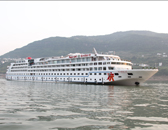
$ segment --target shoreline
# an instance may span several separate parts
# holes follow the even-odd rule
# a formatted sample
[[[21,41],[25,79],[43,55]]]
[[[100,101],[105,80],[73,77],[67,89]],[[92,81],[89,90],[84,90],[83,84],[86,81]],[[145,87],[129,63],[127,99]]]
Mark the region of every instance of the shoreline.
[[[168,76],[166,75],[162,75],[164,76],[153,76],[149,79],[147,80],[150,81],[168,81]]]
[[[0,78],[5,78],[5,74],[0,74]]]

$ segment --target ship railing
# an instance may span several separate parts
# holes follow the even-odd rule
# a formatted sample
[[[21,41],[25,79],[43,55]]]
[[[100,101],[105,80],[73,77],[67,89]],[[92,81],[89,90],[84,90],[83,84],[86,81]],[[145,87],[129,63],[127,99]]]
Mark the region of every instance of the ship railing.
[[[142,69],[159,69],[156,67],[142,67]]]
[[[130,62],[132,61],[128,60],[121,59],[121,61],[125,61]]]
[[[133,70],[137,69],[150,70],[154,70],[159,68],[156,67],[141,67],[139,66],[135,67],[135,66],[131,69],[135,69]]]

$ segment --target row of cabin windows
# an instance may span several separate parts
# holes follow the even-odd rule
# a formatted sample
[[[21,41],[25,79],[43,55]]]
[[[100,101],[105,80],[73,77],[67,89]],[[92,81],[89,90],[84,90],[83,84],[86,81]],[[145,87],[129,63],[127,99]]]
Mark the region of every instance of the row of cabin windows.
[[[69,69],[50,69],[36,70],[27,70],[30,71],[83,71],[96,70],[106,70],[106,67],[94,67],[92,68],[83,68]],[[28,71],[26,70],[11,70],[12,72],[23,71]],[[109,70],[111,70],[115,67],[108,67]]]
[[[30,73],[30,75],[88,75],[88,73],[35,73],[37,74],[33,73]],[[102,74],[106,75],[106,73],[90,73],[90,75],[104,75]],[[24,74],[22,73],[23,74],[16,73],[12,75],[29,75],[25,73]]]
[[[50,69],[46,70],[48,69],[44,70],[28,70],[28,72],[40,72],[53,71],[97,71],[106,70],[107,68],[105,67],[95,67],[93,68],[83,68],[69,69]],[[11,72],[25,72],[26,71],[27,73],[27,70],[11,70]],[[114,67],[108,67],[108,69],[109,70],[114,70]],[[128,73],[128,75],[131,75],[133,73]]]
[[[23,67],[13,67],[10,69],[27,69],[29,67],[25,66],[21,66]]]
[[[80,81],[84,81],[84,79],[82,78],[47,78],[43,77],[45,78],[42,77],[41,80],[56,80],[69,81],[76,80]],[[24,78],[26,77],[15,77],[15,79],[19,79],[30,80],[40,80],[38,78],[28,77]],[[89,80],[87,79],[86,77],[85,82]],[[97,79],[93,79],[95,81],[97,81]],[[99,81],[102,81],[102,79],[99,79]],[[91,77],[90,80],[92,80],[92,79]],[[104,78],[103,80],[105,80]]]
[[[122,76],[118,76],[118,78],[122,78]],[[16,77],[19,78],[26,78],[24,77]],[[26,77],[29,79],[31,79],[31,77]],[[45,77],[40,77],[43,79],[45,79]],[[131,78],[131,76],[128,76],[128,78]],[[142,76],[139,76],[139,78],[142,78]],[[101,75],[101,73],[98,74]],[[106,75],[106,73],[103,74]],[[34,79],[33,76],[32,78]],[[50,79],[49,77],[48,79]],[[51,79],[53,79],[52,77]],[[55,77],[54,79],[56,79]],[[57,79],[59,79],[58,77]],[[60,79],[62,79],[61,77]],[[68,77],[67,79],[69,79]],[[90,80],[92,80],[91,78]],[[96,74],[96,73],[95,72],[95,74]],[[37,80],[37,77],[36,78]],[[47,78],[46,77],[46,79],[47,79]],[[65,78],[64,77],[64,79],[65,79]],[[75,78],[74,77],[74,79],[75,79]],[[78,79],[79,79],[79,78],[78,77]],[[87,80],[87,79],[86,78],[86,80]],[[96,80],[96,79],[95,78],[95,80]]]
[[[88,73],[29,73],[31,74],[27,73],[11,73],[8,75],[88,75]]]
[[[132,65],[130,63],[126,63],[116,62],[95,62],[93,63],[78,64],[72,64],[62,65],[58,65],[44,66],[37,66],[37,68],[41,68],[45,67],[43,68],[48,67],[69,67],[82,66],[86,66],[91,65],[89,66],[94,65],[107,65],[105,64],[109,65],[112,64],[125,65]],[[35,67],[35,66],[34,65],[34,67]]]
[[[80,62],[91,61],[91,58],[89,57],[85,58],[81,58],[73,59],[62,60],[50,61],[49,60],[49,64],[63,63],[77,62]]]
[[[28,65],[28,63],[23,63],[25,64],[15,64],[12,66],[17,66]]]
[[[39,75],[88,75],[88,73],[38,73],[40,74],[36,74]]]
[[[97,60],[92,59],[91,61],[91,58],[85,58],[87,59],[83,58],[82,59],[80,58],[76,58],[78,59],[74,59],[68,60],[70,59],[66,60],[62,60],[52,61],[44,62],[36,63],[37,65],[44,64],[56,64],[65,63],[69,63],[82,62],[95,61]]]
[[[37,74],[33,73],[30,73],[30,75],[83,75],[88,75],[88,73],[35,73]],[[14,74],[10,73],[13,75],[29,75],[28,73],[12,73]],[[104,75],[102,74],[106,75],[106,73],[90,73],[90,75]],[[131,75],[133,75],[133,73],[126,73],[128,74],[128,78],[131,78]],[[114,73],[114,75],[119,75],[119,73]],[[138,78],[143,78],[141,76]],[[118,77],[121,78],[121,76]]]
[[[27,73],[27,70],[11,70],[11,72],[25,72],[26,71]]]
[[[72,78],[50,78],[41,77],[42,80],[57,80],[55,79],[60,80],[64,80],[65,81],[67,79],[67,81],[72,81]],[[18,77],[16,78],[15,76],[15,79],[25,79],[25,80],[27,79],[38,80],[37,76],[36,78],[32,77],[25,77],[27,78],[23,77]],[[73,80],[84,80],[81,78],[82,79],[78,78],[73,78]],[[118,78],[122,78],[122,76],[118,76]],[[139,78],[142,78],[142,76],[139,76]],[[129,75],[128,78],[131,78]],[[102,79],[99,79],[100,82]],[[98,81],[96,79],[93,80]],[[84,81],[87,81],[87,77],[86,80]],[[92,78],[89,79],[92,80]],[[104,78],[103,80],[105,80]]]
[[[45,73],[47,74],[43,73],[39,73],[38,75],[88,75],[88,73],[53,73],[49,74],[51,73]],[[91,76],[92,74],[95,75],[104,75],[102,74],[106,75],[106,73],[90,73]]]
[[[88,58],[83,58],[69,59],[55,60],[49,61],[47,62],[43,61],[45,62],[40,62],[36,64],[46,64],[44,63],[51,64],[64,63],[69,63],[73,62],[71,63],[76,62],[82,62],[89,61],[93,61],[100,60],[98,61],[103,60],[105,59],[102,57],[95,58],[91,57],[86,57]],[[22,61],[17,61],[17,63],[24,63],[25,61],[26,60]],[[109,59],[114,60],[120,60],[118,59],[109,58],[106,60],[111,60]],[[32,60],[34,60],[33,58]]]
[[[99,68],[95,67],[93,68],[87,68],[79,69],[81,68],[73,69],[50,69],[46,70],[48,69],[44,70],[28,70],[28,72],[40,72],[53,71],[98,71],[107,70],[106,67],[101,68],[103,67],[97,67]],[[27,72],[27,70],[11,70],[11,72]],[[114,70],[114,67],[108,67],[108,70]]]
[[[42,71],[40,72],[47,71],[94,71],[92,70],[97,71],[98,69],[98,71],[102,70],[106,70],[107,68],[105,67],[96,67],[92,68],[83,68],[69,69],[55,69],[41,70],[28,70],[28,72],[35,72],[35,71],[37,72]],[[115,68],[113,67],[108,67],[108,71],[109,70],[113,70]]]
[[[110,65],[111,64],[124,65],[132,65],[130,63],[126,63],[116,62],[93,62],[95,63],[91,63],[79,64],[74,64],[60,65],[55,65],[41,66],[31,66],[31,68],[44,68],[57,67],[69,67],[82,66],[86,66],[91,65],[89,66],[94,65],[107,65],[105,64]],[[16,64],[12,66],[19,66],[23,64],[18,65]],[[16,67],[12,68],[14,69],[15,68],[16,69],[20,67],[18,67],[14,68]]]
[[[92,74],[95,75],[104,75],[102,74],[106,75],[106,73],[90,73],[91,76]]]

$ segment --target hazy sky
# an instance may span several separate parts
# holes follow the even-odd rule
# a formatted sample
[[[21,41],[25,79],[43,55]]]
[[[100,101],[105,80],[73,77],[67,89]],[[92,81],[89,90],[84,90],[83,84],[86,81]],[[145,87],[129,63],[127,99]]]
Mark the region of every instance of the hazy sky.
[[[0,55],[24,46],[34,41],[40,40],[45,38],[59,36],[68,37],[78,35],[85,35],[89,36],[94,35],[101,35],[110,34],[118,31],[141,30],[147,30],[156,32],[161,33],[168,33],[168,1],[147,1],[149,2],[141,1],[91,1],[92,2],[86,1],[34,1],[36,2],[30,1],[0,1]]]

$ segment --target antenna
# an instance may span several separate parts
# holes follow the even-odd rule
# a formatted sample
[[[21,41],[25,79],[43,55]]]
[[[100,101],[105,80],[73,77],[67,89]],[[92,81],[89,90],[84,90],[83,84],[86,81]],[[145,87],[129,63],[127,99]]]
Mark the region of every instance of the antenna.
[[[93,48],[93,51],[96,56],[97,54],[97,52],[95,48]]]

